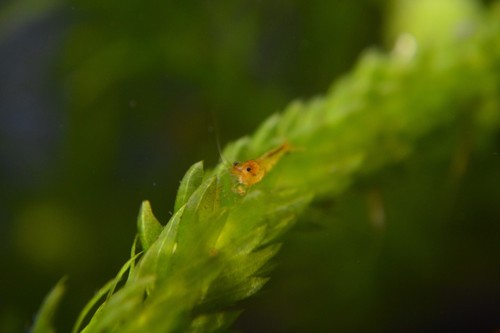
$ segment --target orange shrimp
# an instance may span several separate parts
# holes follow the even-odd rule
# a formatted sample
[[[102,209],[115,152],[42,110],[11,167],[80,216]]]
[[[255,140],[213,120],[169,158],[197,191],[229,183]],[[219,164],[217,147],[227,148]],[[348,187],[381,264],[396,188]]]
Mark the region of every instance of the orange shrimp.
[[[273,168],[283,155],[291,151],[291,146],[286,142],[264,154],[260,157],[254,160],[249,160],[245,162],[234,162],[229,172],[236,177],[238,184],[235,191],[244,196],[246,190],[255,184],[260,182],[267,173]]]

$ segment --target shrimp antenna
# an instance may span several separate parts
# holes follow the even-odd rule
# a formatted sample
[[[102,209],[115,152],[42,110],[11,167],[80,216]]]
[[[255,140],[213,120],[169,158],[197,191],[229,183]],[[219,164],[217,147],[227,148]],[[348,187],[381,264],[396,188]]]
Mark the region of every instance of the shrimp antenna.
[[[217,147],[219,154],[220,160],[221,160],[223,164],[227,165],[231,165],[231,163],[225,159],[223,154],[222,151],[220,143],[220,139],[218,133],[216,133],[216,141]]]
[[[220,159],[220,160],[223,164],[227,166],[232,165],[232,163],[231,163],[225,159],[223,154],[220,142],[219,126],[216,118],[215,115],[212,115],[213,119],[214,128],[216,143]]]

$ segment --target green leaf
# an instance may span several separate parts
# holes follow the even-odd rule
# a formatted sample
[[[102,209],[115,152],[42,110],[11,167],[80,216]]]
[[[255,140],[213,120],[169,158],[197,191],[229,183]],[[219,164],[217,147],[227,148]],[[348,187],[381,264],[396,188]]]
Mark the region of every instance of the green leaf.
[[[153,214],[149,201],[145,200],[142,204],[139,212],[138,221],[137,220],[139,238],[141,242],[141,245],[144,250],[147,250],[158,237],[163,229],[163,227],[156,218]]]
[[[73,325],[72,333],[76,333],[80,331],[83,322],[94,306],[112,289],[115,284],[115,279],[113,279],[100,288],[88,302],[80,313],[74,326]]]
[[[101,299],[107,294],[106,300],[102,303],[97,311],[99,311],[109,300],[113,294],[117,286],[122,279],[124,275],[128,270],[132,272],[129,274],[133,274],[132,268],[137,258],[139,257],[140,253],[133,255],[122,267],[117,274],[115,278],[110,281],[96,293],[92,299],[86,304],[84,308],[79,315],[75,325],[72,330],[72,333],[77,333],[80,329],[83,322],[85,318]]]
[[[64,284],[67,278],[62,278],[56,285],[45,298],[39,311],[35,319],[34,324],[31,329],[31,333],[53,333],[56,331],[53,327],[53,318],[60,302],[65,291],[65,287]]]
[[[227,311],[225,312],[221,312],[209,314],[202,315],[198,316],[194,319],[192,324],[188,331],[190,333],[218,332],[225,332],[229,327],[237,318],[241,313],[243,311]]]
[[[174,208],[174,212],[176,212],[185,204],[186,204],[190,197],[193,193],[200,185],[203,179],[204,173],[203,163],[204,162],[200,161],[191,166],[186,173],[182,180],[178,191]]]
[[[185,207],[184,205],[175,213],[165,227],[155,243],[151,246],[142,258],[135,272],[131,277],[131,279],[141,279],[142,277],[149,276],[156,274],[157,278],[160,279],[166,277],[171,266],[171,261],[177,242],[177,234],[179,226]]]
[[[82,332],[88,333],[95,332],[103,332],[108,331],[117,326],[118,323],[125,321],[129,318],[138,314],[147,288],[154,280],[153,276],[139,280],[135,280],[133,284],[128,284],[110,297],[109,300],[102,304],[100,308],[96,312],[89,323]]]

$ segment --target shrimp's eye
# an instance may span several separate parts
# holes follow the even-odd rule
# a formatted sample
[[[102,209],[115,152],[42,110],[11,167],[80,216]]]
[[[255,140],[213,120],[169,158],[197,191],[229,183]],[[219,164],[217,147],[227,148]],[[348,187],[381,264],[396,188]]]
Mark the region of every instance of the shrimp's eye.
[[[240,164],[240,162],[236,161],[234,163],[233,161],[233,166],[236,166]]]
[[[252,169],[249,167],[247,167],[246,170],[248,172],[250,172]]]

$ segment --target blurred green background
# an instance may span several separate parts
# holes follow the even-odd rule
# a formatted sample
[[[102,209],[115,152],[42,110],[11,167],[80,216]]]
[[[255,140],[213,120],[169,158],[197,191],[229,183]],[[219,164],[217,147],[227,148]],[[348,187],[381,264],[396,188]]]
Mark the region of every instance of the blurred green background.
[[[16,332],[27,328],[45,294],[61,276],[68,275],[68,291],[56,320],[60,331],[68,331],[84,303],[126,262],[136,229],[135,220],[141,200],[149,199],[158,218],[165,224],[170,215],[178,183],[186,169],[195,161],[204,160],[213,167],[219,158],[216,136],[224,143],[249,133],[269,114],[283,109],[290,101],[323,94],[338,76],[350,70],[363,50],[373,46],[390,49],[398,32],[410,28],[421,39],[442,38],[432,27],[479,13],[488,2],[459,0],[263,1],[182,1],[15,0],[0,2],[0,262],[0,332]],[[439,157],[430,138],[424,154],[365,180],[339,201],[318,203],[310,212],[329,224],[293,231],[280,256],[274,277],[259,297],[243,303],[246,310],[235,326],[244,332],[493,332],[500,327],[500,214],[499,139],[486,151],[471,154],[470,168],[459,184],[442,181],[450,171],[449,161]],[[385,226],[374,224],[369,214],[383,203],[387,217]]]

